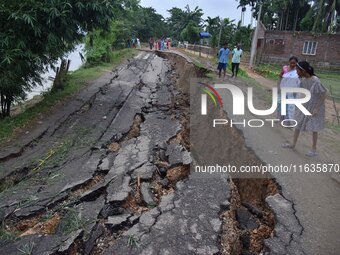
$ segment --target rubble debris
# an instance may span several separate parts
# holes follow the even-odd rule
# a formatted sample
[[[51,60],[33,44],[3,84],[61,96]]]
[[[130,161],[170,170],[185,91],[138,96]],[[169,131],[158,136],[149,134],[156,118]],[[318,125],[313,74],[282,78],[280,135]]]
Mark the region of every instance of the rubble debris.
[[[239,208],[237,209],[236,210],[236,219],[239,223],[242,230],[248,229],[249,230],[257,229],[259,226],[259,224],[256,219],[247,209]]]
[[[190,170],[188,166],[184,166],[183,165],[179,166],[172,168],[168,170],[166,175],[168,180],[171,182],[177,182],[188,177]]]
[[[170,166],[173,167],[177,166],[180,164],[185,165],[189,165],[191,162],[191,157],[189,152],[182,146],[178,144],[169,144],[166,151],[166,155],[169,159]]]
[[[132,214],[124,214],[120,215],[112,216],[108,217],[107,222],[105,224],[109,226],[112,230],[118,230],[121,226],[122,224],[126,223],[131,215]]]
[[[101,162],[101,163],[98,167],[100,171],[106,171],[108,172],[110,170],[111,166],[111,164],[108,158],[104,158]]]
[[[133,175],[135,176],[139,176],[142,181],[149,181],[151,180],[153,175],[157,168],[156,166],[148,162],[149,163],[144,164],[140,167],[134,170]]]
[[[143,182],[141,185],[141,189],[140,190],[142,198],[142,199],[148,206],[152,206],[155,205],[155,201],[152,193],[150,189],[150,185],[147,183]]]

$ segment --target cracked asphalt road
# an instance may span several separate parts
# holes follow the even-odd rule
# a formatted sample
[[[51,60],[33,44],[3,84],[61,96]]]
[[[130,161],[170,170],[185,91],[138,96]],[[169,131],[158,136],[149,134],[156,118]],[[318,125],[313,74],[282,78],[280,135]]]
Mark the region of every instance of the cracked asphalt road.
[[[162,197],[161,201],[158,207],[153,209],[141,216],[139,223],[124,233],[122,238],[106,251],[104,254],[163,254],[219,254],[219,248],[218,241],[221,225],[221,221],[219,217],[220,212],[224,206],[228,206],[230,197],[227,180],[223,177],[218,181],[212,178],[208,179],[196,178],[191,176],[186,182],[178,182],[176,192]],[[132,235],[140,245],[135,250],[125,244]]]
[[[221,223],[219,217],[220,205],[228,202],[229,194],[227,181],[223,179],[214,184],[214,189],[224,189],[219,197],[207,192],[208,207],[202,201],[201,193],[205,186],[195,180],[174,177],[164,187],[168,194],[162,197],[157,197],[151,192],[152,180],[163,169],[187,169],[183,166],[190,164],[190,152],[176,137],[183,129],[184,112],[175,100],[182,94],[175,86],[175,74],[170,62],[152,53],[142,52],[126,64],[97,80],[72,100],[50,115],[45,117],[42,124],[19,139],[17,143],[2,149],[0,154],[2,187],[0,207],[0,219],[4,224],[4,231],[15,232],[21,237],[11,240],[0,240],[1,254],[21,254],[22,250],[29,249],[32,254],[49,254],[70,253],[75,249],[84,254],[104,253],[114,250],[120,254],[138,254],[142,252],[146,254],[185,254],[189,251],[194,254],[218,253],[219,245],[218,240]],[[125,205],[136,192],[136,182],[142,181],[141,204],[145,213],[137,213]],[[143,247],[150,242],[146,250],[137,249],[132,251],[124,238],[119,238],[122,231],[127,235],[131,234]],[[108,241],[102,248],[98,240],[109,231]],[[151,243],[155,237],[163,236],[162,243]],[[180,241],[187,246],[174,249],[174,245]],[[176,220],[180,220],[181,229],[173,228],[178,224]],[[158,177],[157,184],[166,182]],[[159,206],[150,204],[159,200]],[[52,222],[57,214],[59,221]],[[50,226],[46,230],[47,221]],[[171,244],[169,237],[171,231]],[[170,192],[175,188],[176,192]]]
[[[189,175],[189,165],[191,161],[188,120],[189,104],[188,88],[179,89],[176,83],[185,81],[197,72],[192,69],[185,76],[185,70],[191,63],[184,59],[185,65],[178,60],[184,56],[170,53],[162,58],[151,52],[140,52],[137,56],[93,82],[88,87],[48,116],[44,116],[43,122],[11,145],[0,149],[0,209],[1,233],[6,233],[6,238],[0,238],[0,254],[22,254],[23,250],[34,254],[152,254],[219,254],[221,250],[222,213],[231,209],[232,191],[226,176],[218,178],[195,178],[194,174]],[[298,181],[276,177],[283,189],[282,193],[267,197],[266,202],[276,216],[275,234],[264,242],[269,254],[334,254],[338,249],[338,228],[331,218],[338,208],[328,208],[333,213],[322,219],[318,219],[327,208],[313,208],[310,203],[303,201],[304,193],[299,187]],[[216,156],[242,162],[245,158],[251,162],[255,161],[274,162],[275,157],[262,149],[272,145],[267,143],[279,139],[267,130],[264,136],[270,135],[275,140],[258,141],[259,132],[244,131],[248,146],[259,155],[259,159],[252,154],[248,158],[249,150],[238,143],[242,135],[234,130],[228,134],[226,148]],[[332,186],[323,187],[314,197],[324,207],[330,198],[338,201],[333,192],[336,187]],[[252,219],[249,225],[258,225],[259,220],[243,208],[244,215]],[[317,220],[327,225],[328,233],[318,227]],[[328,192],[333,194],[328,200],[320,201]],[[315,228],[320,232],[320,244],[314,232]],[[313,182],[303,185],[311,192]],[[287,153],[287,157],[297,158]]]

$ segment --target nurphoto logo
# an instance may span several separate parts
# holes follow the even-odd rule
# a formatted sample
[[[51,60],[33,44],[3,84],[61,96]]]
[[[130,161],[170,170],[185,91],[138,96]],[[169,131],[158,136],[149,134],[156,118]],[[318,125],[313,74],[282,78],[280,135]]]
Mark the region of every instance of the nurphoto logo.
[[[201,89],[204,93],[201,96],[201,115],[207,115],[207,106],[208,96],[210,97],[216,107],[219,105],[222,109],[223,103],[221,93],[231,93],[232,97],[232,115],[239,116],[245,115],[245,96],[242,90],[236,86],[231,84],[219,84],[211,85],[199,82]],[[303,104],[308,102],[311,98],[311,94],[309,90],[302,88],[287,87],[281,89],[280,97],[281,103],[281,115],[286,115],[288,105],[293,105],[302,112],[305,116],[311,116],[312,114],[305,108]],[[269,109],[261,110],[255,108],[253,98],[253,88],[249,87],[247,89],[247,106],[250,113],[259,116],[267,116],[277,112],[278,92],[277,88],[272,88],[272,104]],[[265,122],[271,123],[272,127],[274,127],[274,123],[280,121],[279,119],[252,119],[239,121],[235,121],[226,119],[213,119],[213,126],[230,124],[231,126],[238,125],[253,127],[260,127],[264,126]],[[286,119],[280,122],[283,127],[294,127],[297,125],[297,121],[293,119]],[[287,98],[287,93],[295,93],[300,96],[297,98]],[[216,92],[220,89],[220,93]]]

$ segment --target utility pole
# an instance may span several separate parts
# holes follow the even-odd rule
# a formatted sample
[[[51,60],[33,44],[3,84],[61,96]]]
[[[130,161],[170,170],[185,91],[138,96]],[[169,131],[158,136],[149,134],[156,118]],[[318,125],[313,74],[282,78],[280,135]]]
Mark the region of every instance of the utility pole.
[[[254,63],[257,51],[257,47],[258,37],[260,22],[262,11],[262,4],[260,4],[260,8],[257,20],[257,23],[253,38],[251,48],[250,58],[249,67],[251,69],[253,69],[254,65]]]
[[[250,27],[253,28],[253,23],[254,19],[253,14],[254,16],[254,11],[255,7],[253,3],[251,6],[251,22]]]
[[[241,26],[245,25],[244,24],[244,12],[242,7],[241,14]]]
[[[220,44],[222,31],[223,25],[223,21],[220,20],[220,27],[219,36],[218,45],[218,49],[220,49]]]

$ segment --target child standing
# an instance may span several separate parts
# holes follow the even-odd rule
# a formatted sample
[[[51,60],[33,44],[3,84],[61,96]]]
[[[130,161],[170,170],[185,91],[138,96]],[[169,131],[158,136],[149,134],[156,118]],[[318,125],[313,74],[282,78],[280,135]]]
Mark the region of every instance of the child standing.
[[[316,148],[318,136],[318,131],[324,130],[325,122],[325,100],[327,96],[327,90],[321,83],[318,77],[315,75],[313,67],[306,61],[302,61],[297,64],[297,69],[298,75],[302,78],[301,83],[301,87],[309,90],[311,94],[311,99],[303,106],[313,115],[309,116],[304,115],[300,110],[297,111],[295,117],[298,124],[297,125],[294,133],[293,144],[283,144],[282,146],[285,148],[295,148],[300,132],[301,131],[313,132],[312,149],[305,156],[313,157],[317,156]]]
[[[285,65],[286,66],[283,66],[282,70],[278,84],[278,90],[279,94],[281,94],[281,90],[282,88],[291,87],[300,87],[300,80],[296,68],[298,62],[298,58],[294,56],[293,56],[289,58],[289,66]],[[290,104],[286,106],[286,115],[284,116],[281,115],[281,100],[279,99],[278,105],[277,112],[278,119],[283,120],[288,119],[293,120],[295,117],[295,105]],[[288,99],[292,99],[296,97],[295,93],[287,93],[287,97]]]

